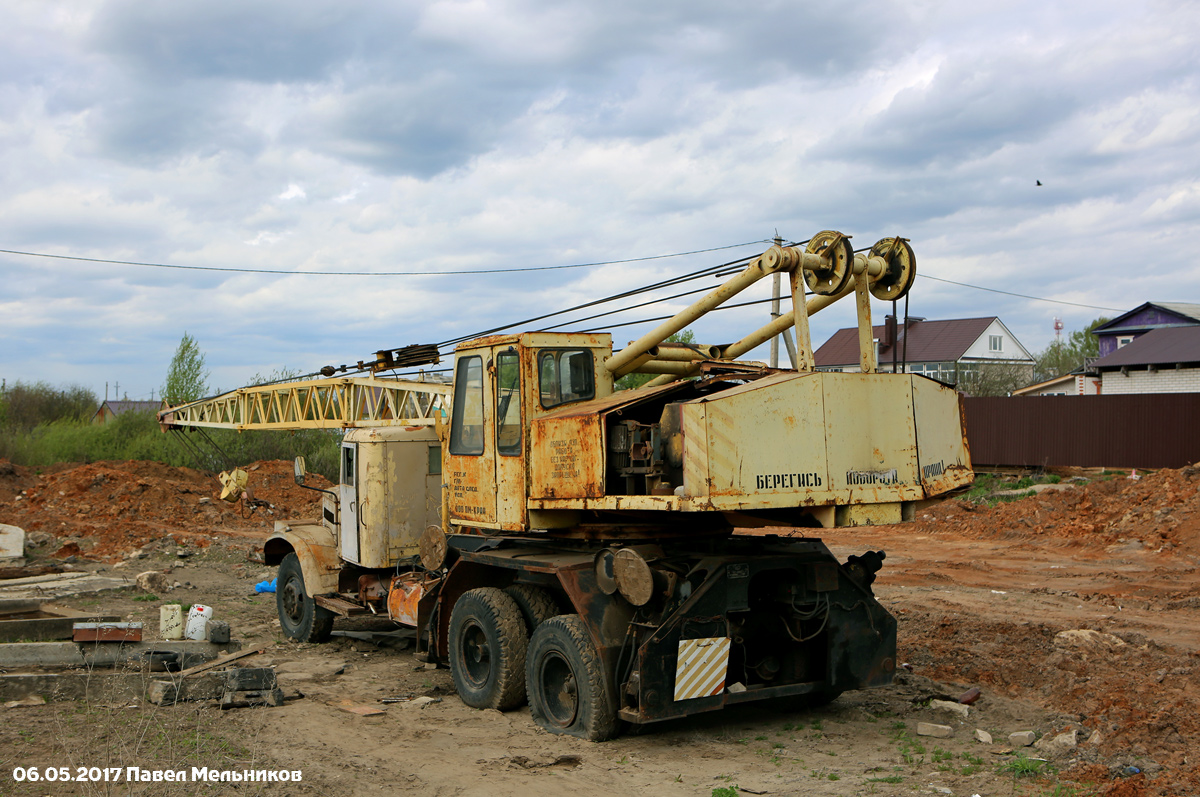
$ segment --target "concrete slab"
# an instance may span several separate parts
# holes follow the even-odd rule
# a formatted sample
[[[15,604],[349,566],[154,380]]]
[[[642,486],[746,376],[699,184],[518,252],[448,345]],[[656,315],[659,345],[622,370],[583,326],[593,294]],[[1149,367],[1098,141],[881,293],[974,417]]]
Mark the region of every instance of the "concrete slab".
[[[242,646],[236,639],[219,646],[206,641],[190,640],[175,641],[152,641],[132,643],[21,642],[0,644],[0,670],[11,670],[19,668],[46,667],[50,668],[114,666],[120,664],[141,664],[143,652],[149,650],[169,650],[208,660],[214,659],[223,652],[240,650]]]
[[[120,616],[84,612],[31,599],[12,599],[0,598],[0,642],[5,643],[20,641],[42,641],[71,639],[73,634],[73,624],[77,622],[114,622],[120,620]]]
[[[24,552],[25,540],[25,531],[18,527],[6,524],[0,524],[0,566],[21,566],[25,564]]]
[[[128,579],[108,577],[80,571],[52,574],[5,580],[0,583],[0,598],[15,599],[27,599],[31,598],[50,599],[123,588],[133,584]]]
[[[49,702],[86,699],[93,704],[113,704],[140,703],[144,697],[161,704],[162,700],[154,700],[156,684],[166,683],[175,684],[186,691],[186,696],[179,699],[219,699],[224,691],[224,681],[221,674],[210,674],[180,683],[178,679],[170,680],[171,676],[160,673],[96,671],[74,671],[59,673],[16,673],[0,674],[0,704],[33,696],[41,696]]]

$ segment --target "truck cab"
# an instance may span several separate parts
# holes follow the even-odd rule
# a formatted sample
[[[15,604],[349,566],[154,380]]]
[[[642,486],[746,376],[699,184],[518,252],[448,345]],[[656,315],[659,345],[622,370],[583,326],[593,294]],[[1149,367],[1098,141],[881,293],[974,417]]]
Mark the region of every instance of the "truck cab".
[[[549,518],[529,515],[528,501],[531,449],[530,425],[534,420],[569,407],[611,396],[614,378],[602,363],[612,352],[611,336],[571,333],[528,333],[484,338],[461,345],[456,351],[453,403],[444,470],[450,525],[459,529],[518,532],[545,526]],[[550,451],[550,465],[556,464],[558,455]]]

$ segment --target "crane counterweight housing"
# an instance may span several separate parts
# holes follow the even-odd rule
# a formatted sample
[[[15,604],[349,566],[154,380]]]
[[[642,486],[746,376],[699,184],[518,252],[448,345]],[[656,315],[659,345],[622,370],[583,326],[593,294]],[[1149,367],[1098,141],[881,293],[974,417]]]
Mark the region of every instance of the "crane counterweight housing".
[[[330,426],[334,413],[344,429],[339,484],[322,497],[322,518],[279,525],[264,547],[268,563],[281,565],[280,615],[285,634],[306,640],[327,636],[333,616],[376,612],[417,630],[417,656],[451,668],[459,695],[471,707],[507,709],[528,700],[534,720],[548,730],[599,740],[615,735],[622,720],[643,724],[756,700],[788,698],[809,705],[836,698],[842,691],[888,684],[896,667],[896,622],[871,592],[886,553],[870,550],[840,562],[816,535],[839,527],[908,522],[918,506],[969,484],[973,480],[958,394],[951,387],[919,375],[878,372],[870,323],[870,298],[901,299],[912,284],[916,258],[904,238],[883,239],[866,254],[854,254],[844,234],[826,230],[805,247],[772,247],[724,285],[617,353],[608,334],[534,332],[486,337],[458,344],[451,385],[406,381],[402,393],[348,386],[278,386],[287,400],[257,394],[239,415],[230,396],[161,413],[167,428],[221,415],[241,429],[254,411],[268,424]],[[664,339],[766,275],[789,273],[793,310],[731,345],[677,345]],[[859,317],[861,363],[857,374],[815,371],[807,316],[853,294]],[[778,370],[736,358],[777,334],[795,335],[795,368]],[[615,391],[615,379],[632,371],[656,375],[641,389]],[[510,633],[516,617],[525,633]]]

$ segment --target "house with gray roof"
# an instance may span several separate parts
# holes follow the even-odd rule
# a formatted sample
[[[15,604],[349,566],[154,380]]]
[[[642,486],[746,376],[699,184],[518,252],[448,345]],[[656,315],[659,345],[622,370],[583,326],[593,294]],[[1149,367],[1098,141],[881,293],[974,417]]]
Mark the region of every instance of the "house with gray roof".
[[[1091,366],[1100,376],[1100,393],[1105,394],[1200,392],[1200,322],[1185,326],[1165,326],[1145,331],[1107,355],[1096,360]]]
[[[105,400],[91,419],[91,423],[95,425],[104,424],[127,412],[134,412],[153,413],[161,409],[161,402],[155,401],[111,400]]]

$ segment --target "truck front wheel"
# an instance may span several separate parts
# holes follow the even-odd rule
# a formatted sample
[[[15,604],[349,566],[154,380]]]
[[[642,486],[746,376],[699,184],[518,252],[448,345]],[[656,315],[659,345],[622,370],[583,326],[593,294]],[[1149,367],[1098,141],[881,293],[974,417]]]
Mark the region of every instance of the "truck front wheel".
[[[527,643],[524,618],[515,600],[499,588],[485,587],[466,591],[453,605],[449,629],[449,663],[456,690],[465,704],[475,708],[511,709],[521,704],[525,698],[524,678]]]
[[[572,614],[556,616],[541,623],[530,640],[526,668],[526,682],[531,714],[537,724],[550,732],[575,736],[592,741],[603,741],[617,736],[620,726],[615,705],[600,658],[579,615]]]
[[[316,606],[312,597],[307,594],[299,560],[295,552],[287,554],[280,563],[277,579],[276,599],[281,628],[286,637],[305,642],[322,642],[330,639],[334,615],[326,609]]]

